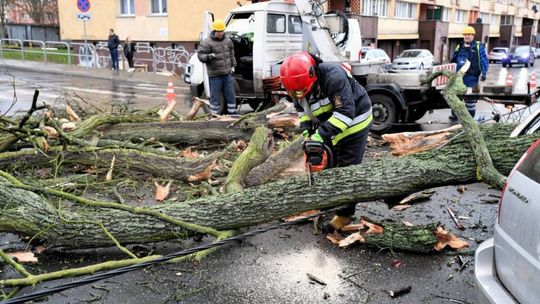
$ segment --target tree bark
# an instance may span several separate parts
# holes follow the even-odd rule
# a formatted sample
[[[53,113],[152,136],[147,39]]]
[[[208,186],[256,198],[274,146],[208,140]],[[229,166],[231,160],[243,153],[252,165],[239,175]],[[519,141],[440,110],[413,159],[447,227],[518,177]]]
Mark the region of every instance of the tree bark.
[[[397,158],[373,160],[360,165],[332,169],[316,174],[314,184],[310,189],[304,177],[290,178],[228,195],[212,196],[180,203],[166,203],[149,209],[182,221],[219,230],[228,230],[258,224],[308,210],[332,207],[352,203],[393,197],[443,185],[472,182],[476,180],[476,163],[466,137],[462,135],[440,149]],[[16,188],[3,178],[0,181],[0,231],[17,232],[28,235],[39,234],[37,238],[60,247],[86,247],[111,246],[111,241],[92,225],[74,223],[82,220],[102,223],[121,244],[153,242],[177,237],[185,230],[152,216],[120,210],[94,207],[63,208],[57,209],[57,205],[30,191]],[[517,161],[539,134],[515,138],[508,138],[512,125],[491,125],[481,127],[495,167],[504,174],[508,174]],[[59,216],[59,209],[62,216],[67,222]]]

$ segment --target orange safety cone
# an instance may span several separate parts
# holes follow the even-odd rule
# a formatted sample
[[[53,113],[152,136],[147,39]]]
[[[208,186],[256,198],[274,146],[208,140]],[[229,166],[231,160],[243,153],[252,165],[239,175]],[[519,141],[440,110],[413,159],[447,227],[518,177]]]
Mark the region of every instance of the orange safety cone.
[[[532,74],[531,72],[529,83],[529,88],[532,90],[530,91],[535,90],[537,89],[536,74],[534,71]]]
[[[166,98],[168,102],[172,102],[176,96],[176,94],[174,92],[174,86],[172,80],[169,80],[167,89],[166,94]]]
[[[513,90],[513,77],[511,73],[508,73],[507,78],[506,76],[505,89],[505,93],[507,94],[511,94]]]

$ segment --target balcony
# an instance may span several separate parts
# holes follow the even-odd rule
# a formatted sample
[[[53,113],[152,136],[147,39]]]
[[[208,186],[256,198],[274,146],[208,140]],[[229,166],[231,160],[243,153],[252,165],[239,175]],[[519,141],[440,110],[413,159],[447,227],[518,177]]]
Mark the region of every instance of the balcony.
[[[463,36],[463,31],[466,26],[468,26],[468,24],[466,23],[455,23],[453,22],[449,24],[448,33],[448,37],[451,38],[462,38]]]
[[[498,24],[494,25],[495,24],[490,24],[489,31],[489,36],[492,37],[499,37],[500,35],[500,26]]]
[[[396,19],[392,18],[378,17],[378,39],[384,40],[387,39],[419,39],[418,29],[419,25],[419,21],[414,19]]]

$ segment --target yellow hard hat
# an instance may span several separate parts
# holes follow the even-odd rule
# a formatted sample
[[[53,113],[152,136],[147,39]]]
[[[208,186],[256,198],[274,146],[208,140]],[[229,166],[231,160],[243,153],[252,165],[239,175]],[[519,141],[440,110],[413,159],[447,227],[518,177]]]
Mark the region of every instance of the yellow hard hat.
[[[224,21],[220,19],[216,19],[212,24],[212,30],[217,31],[224,31],[226,27]]]
[[[464,28],[463,35],[471,34],[474,35],[476,34],[475,30],[472,26],[468,26]]]

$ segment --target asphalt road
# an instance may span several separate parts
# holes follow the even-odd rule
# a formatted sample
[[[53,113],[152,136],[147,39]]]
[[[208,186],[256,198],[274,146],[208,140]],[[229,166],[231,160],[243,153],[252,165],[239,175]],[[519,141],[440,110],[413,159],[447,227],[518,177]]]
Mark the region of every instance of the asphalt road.
[[[169,265],[165,264],[130,273],[91,285],[74,289],[49,297],[46,302],[55,303],[359,303],[476,303],[472,255],[463,254],[463,259],[470,262],[462,268],[456,256],[444,253],[422,254],[390,251],[385,249],[356,246],[346,249],[340,249],[328,242],[323,235],[314,234],[311,224],[266,233],[252,238],[240,244],[229,246],[208,257],[199,266],[189,263]],[[463,193],[457,192],[457,186],[440,187],[429,201],[415,204],[410,208],[400,212],[389,209],[385,203],[379,201],[358,204],[356,217],[366,216],[375,221],[410,222],[414,224],[441,223],[450,231],[468,241],[472,251],[482,241],[492,236],[497,213],[497,204],[487,203],[500,193],[483,184],[473,184]],[[41,89],[43,100],[53,101],[63,94],[83,94],[88,98],[99,99],[105,103],[125,103],[129,105],[158,106],[163,102],[164,87],[58,76],[50,77],[41,74],[24,72],[12,72],[17,85],[18,103],[10,111],[25,111],[35,88]],[[35,272],[87,265],[99,260],[123,257],[112,250],[81,253],[52,253],[41,255],[39,265],[32,267]],[[540,67],[503,69],[492,63],[487,83],[503,83],[507,73],[512,72],[517,87],[526,81],[528,73]],[[418,129],[441,128],[451,124],[448,109],[435,111],[421,119]],[[12,99],[11,75],[1,74],[0,79],[0,109],[5,112]],[[148,249],[165,253],[196,245],[193,240],[178,240],[170,242],[148,245]],[[466,229],[462,231],[457,230],[445,208],[452,208]],[[385,292],[411,286],[411,292],[393,300]],[[6,242],[18,242],[18,237],[11,235],[1,235],[0,247],[13,245]],[[15,275],[9,267],[0,265],[0,277]],[[480,103],[479,112],[492,113],[493,105]],[[69,278],[40,285],[38,289],[67,282]],[[314,283],[307,276],[308,272],[321,279],[326,285]],[[29,293],[32,288],[27,288],[20,293]]]

